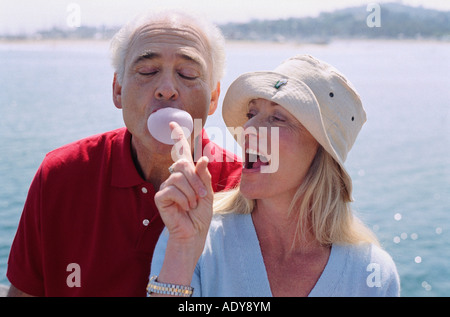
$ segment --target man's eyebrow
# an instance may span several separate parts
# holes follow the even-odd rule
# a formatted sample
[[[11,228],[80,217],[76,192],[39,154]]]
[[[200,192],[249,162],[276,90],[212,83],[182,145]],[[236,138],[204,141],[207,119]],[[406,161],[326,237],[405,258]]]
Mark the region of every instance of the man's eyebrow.
[[[154,51],[146,51],[137,57],[133,64],[135,65],[144,60],[150,60],[155,59],[161,57],[161,54],[153,52]]]
[[[192,62],[202,67],[202,68],[206,66],[204,61],[200,58],[196,56],[194,56],[188,53],[187,53],[182,52],[177,54],[177,57],[184,59],[184,60]],[[146,60],[150,60],[154,59],[161,58],[162,55],[158,53],[151,51],[146,51],[137,57],[133,64],[134,65],[135,65],[142,61]]]
[[[199,65],[200,66],[204,67],[204,61],[198,57],[197,56],[193,56],[189,54],[185,53],[178,53],[177,56],[187,61],[189,61]]]

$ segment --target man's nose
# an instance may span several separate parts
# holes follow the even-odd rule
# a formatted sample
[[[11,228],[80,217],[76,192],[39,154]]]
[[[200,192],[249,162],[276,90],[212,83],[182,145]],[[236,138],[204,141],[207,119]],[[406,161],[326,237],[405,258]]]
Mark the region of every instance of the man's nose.
[[[155,97],[159,100],[172,101],[177,99],[179,95],[175,80],[171,75],[167,74],[167,75],[162,76],[160,81],[155,91]]]

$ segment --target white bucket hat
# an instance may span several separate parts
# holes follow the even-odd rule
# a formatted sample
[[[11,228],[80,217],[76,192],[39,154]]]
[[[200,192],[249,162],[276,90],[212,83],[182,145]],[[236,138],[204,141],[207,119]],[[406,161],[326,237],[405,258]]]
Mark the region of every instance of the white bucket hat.
[[[366,114],[358,94],[351,83],[336,69],[330,65],[308,55],[297,55],[285,61],[273,71],[266,71],[246,73],[237,78],[230,86],[225,96],[222,109],[224,121],[229,128],[242,127],[246,122],[249,102],[254,99],[261,98],[272,101],[282,106],[296,118],[340,165],[351,186],[351,180],[344,166],[347,155],[354,143],[359,132],[366,120]],[[348,189],[351,194],[351,188]]]

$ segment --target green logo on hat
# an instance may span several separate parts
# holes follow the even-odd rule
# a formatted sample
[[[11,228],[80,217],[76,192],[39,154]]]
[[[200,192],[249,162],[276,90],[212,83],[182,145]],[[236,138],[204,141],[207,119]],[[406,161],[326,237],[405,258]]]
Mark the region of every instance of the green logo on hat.
[[[283,85],[287,84],[288,80],[286,79],[280,79],[282,80],[278,80],[274,87],[274,88],[278,89]]]

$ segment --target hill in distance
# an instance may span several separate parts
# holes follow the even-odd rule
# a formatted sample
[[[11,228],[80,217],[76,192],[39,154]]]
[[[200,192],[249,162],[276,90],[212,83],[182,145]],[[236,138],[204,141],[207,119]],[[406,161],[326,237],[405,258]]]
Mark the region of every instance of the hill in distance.
[[[377,18],[379,27],[370,27],[367,21],[376,19],[370,15],[375,14],[374,9],[368,11],[368,7],[363,6],[343,9],[331,12],[323,13],[316,17],[295,18],[272,20],[254,20],[244,23],[230,23],[219,25],[225,36],[229,40],[266,41],[285,42],[283,41],[300,42],[326,43],[335,39],[428,39],[450,41],[450,11],[441,11],[408,6],[392,3],[380,4]],[[54,27],[48,30],[43,30],[31,35],[0,35],[0,39],[12,40],[31,39],[110,39],[119,30],[120,26],[114,27],[98,27],[80,26],[82,27],[62,29]]]

